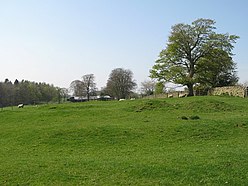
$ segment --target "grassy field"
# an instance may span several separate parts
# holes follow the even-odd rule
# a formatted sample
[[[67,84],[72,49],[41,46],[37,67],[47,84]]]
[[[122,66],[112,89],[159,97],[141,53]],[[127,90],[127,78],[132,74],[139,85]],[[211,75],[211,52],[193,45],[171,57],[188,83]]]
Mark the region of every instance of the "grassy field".
[[[6,108],[0,112],[0,185],[247,185],[248,181],[248,99],[225,97],[192,97],[182,98],[125,101],[121,102],[114,101],[104,102],[71,103],[56,105],[43,105],[36,107],[29,106],[22,109],[16,109]]]

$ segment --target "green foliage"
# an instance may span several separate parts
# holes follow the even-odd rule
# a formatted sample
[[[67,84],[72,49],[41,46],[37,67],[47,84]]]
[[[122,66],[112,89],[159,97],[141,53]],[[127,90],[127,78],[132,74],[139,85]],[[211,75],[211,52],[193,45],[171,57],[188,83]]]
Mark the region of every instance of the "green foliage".
[[[0,158],[0,185],[6,185],[223,185],[227,184],[234,185],[246,185],[248,181],[247,172],[248,164],[247,160],[248,150],[247,132],[248,118],[246,111],[248,107],[248,100],[239,98],[229,97],[189,97],[181,99],[166,99],[140,100],[119,102],[115,101],[103,102],[91,102],[43,105],[36,107],[28,106],[23,109],[7,108],[0,112],[0,145],[1,149]],[[184,115],[188,120],[179,119],[177,118]],[[201,119],[189,119],[197,116]]]
[[[48,102],[53,102],[58,101],[58,96],[59,92],[57,88],[52,85],[51,85],[44,83],[40,83],[32,82],[25,80],[23,80],[20,82],[16,79],[13,85],[12,82],[7,79],[6,78],[5,82],[0,82],[0,107],[3,107],[17,105],[21,103],[28,104],[34,104]]]
[[[238,82],[238,77],[237,77],[235,69],[236,69],[236,64],[233,62],[231,57],[229,56],[227,52],[218,49],[211,50],[213,51],[204,57],[204,58],[200,59],[198,64],[196,67],[196,77],[197,81],[201,86],[209,88],[234,85]]]
[[[177,24],[172,27],[171,35],[169,37],[166,49],[162,50],[157,61],[150,72],[152,78],[154,78],[168,82],[172,82],[178,84],[186,85],[189,91],[189,95],[193,95],[193,86],[197,83],[201,83],[205,85],[210,85],[212,87],[219,85],[231,84],[237,81],[237,78],[235,72],[235,64],[232,60],[232,53],[233,45],[238,38],[238,36],[226,34],[219,34],[215,32],[214,21],[209,19],[198,19],[190,25],[186,24]],[[217,80],[213,79],[217,76]]]
[[[164,93],[164,83],[162,82],[157,82],[155,86],[155,94],[160,94]]]

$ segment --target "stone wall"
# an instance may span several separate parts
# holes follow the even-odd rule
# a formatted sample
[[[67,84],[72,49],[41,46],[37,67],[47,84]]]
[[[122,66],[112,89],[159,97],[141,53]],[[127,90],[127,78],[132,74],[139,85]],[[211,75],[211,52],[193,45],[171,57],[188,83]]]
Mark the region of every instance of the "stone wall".
[[[240,97],[245,97],[247,96],[246,89],[244,87],[240,86],[229,86],[225,87],[217,87],[213,89],[208,93],[211,95],[226,95]]]
[[[246,88],[245,88],[242,86],[228,86],[224,87],[218,87],[214,88],[208,92],[208,95],[214,95],[212,96],[221,95],[226,95],[238,97],[243,97],[241,98],[247,97],[248,99],[248,87]],[[176,91],[174,92],[161,94],[148,96],[144,97],[145,98],[149,99],[154,98],[174,98],[183,97],[189,93],[186,91]],[[197,96],[196,92],[195,95]]]

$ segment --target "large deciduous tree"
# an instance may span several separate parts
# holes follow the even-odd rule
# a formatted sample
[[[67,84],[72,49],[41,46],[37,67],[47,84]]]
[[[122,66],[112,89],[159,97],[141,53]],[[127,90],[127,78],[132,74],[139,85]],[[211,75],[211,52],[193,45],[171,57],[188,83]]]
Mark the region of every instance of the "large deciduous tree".
[[[108,78],[106,89],[109,94],[117,99],[124,99],[129,97],[132,92],[132,91],[136,86],[136,84],[133,78],[133,73],[131,70],[127,70],[122,68],[117,68],[113,70],[109,76],[109,80]]]
[[[189,92],[189,96],[193,96],[193,88],[196,83],[208,84],[212,87],[222,84],[221,80],[225,80],[224,85],[228,84],[228,82],[232,83],[237,81],[235,70],[235,64],[232,59],[233,53],[232,54],[233,45],[238,38],[238,36],[226,34],[220,34],[215,32],[215,21],[208,19],[198,19],[190,25],[186,24],[177,24],[173,26],[170,36],[169,36],[167,45],[165,49],[161,51],[158,59],[150,72],[152,78],[153,78],[187,86]]]

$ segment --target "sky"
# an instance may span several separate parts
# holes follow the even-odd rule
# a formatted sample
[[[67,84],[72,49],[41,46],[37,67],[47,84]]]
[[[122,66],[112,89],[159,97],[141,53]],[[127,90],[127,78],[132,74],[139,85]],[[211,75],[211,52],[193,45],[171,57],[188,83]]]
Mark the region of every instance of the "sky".
[[[237,64],[238,75],[241,83],[248,81],[248,26],[247,22],[248,14],[248,0],[149,0],[21,0],[0,0],[0,82],[7,78],[13,82],[17,79],[48,83],[62,88],[68,88],[71,82],[79,79],[86,74],[94,74],[96,84],[99,89],[106,85],[109,75],[113,69],[118,68],[130,69],[134,74],[137,85],[148,79],[149,72],[162,49],[166,48],[166,43],[171,30],[171,26],[180,23],[190,24],[198,18],[206,18],[216,20],[217,33],[228,33],[240,36],[233,51],[236,55],[232,58]]]

